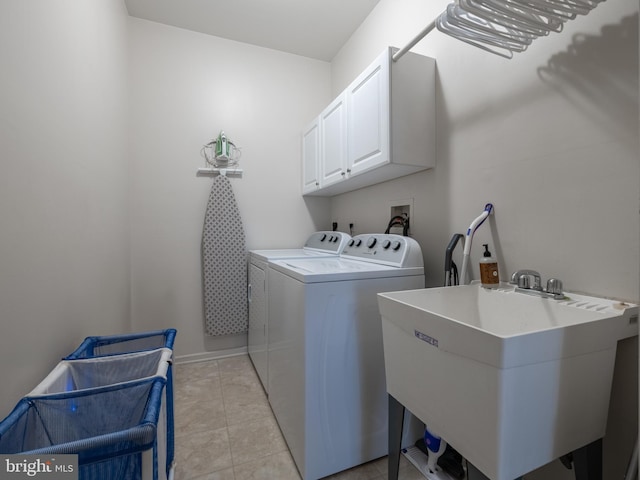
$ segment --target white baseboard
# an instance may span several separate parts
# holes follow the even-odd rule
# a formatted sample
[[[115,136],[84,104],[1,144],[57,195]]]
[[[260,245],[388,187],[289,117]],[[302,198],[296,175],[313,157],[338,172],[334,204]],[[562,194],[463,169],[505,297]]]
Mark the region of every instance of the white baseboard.
[[[248,350],[246,346],[240,347],[229,349],[193,354],[182,355],[174,357],[174,364],[184,364],[201,362],[214,360],[247,354]]]

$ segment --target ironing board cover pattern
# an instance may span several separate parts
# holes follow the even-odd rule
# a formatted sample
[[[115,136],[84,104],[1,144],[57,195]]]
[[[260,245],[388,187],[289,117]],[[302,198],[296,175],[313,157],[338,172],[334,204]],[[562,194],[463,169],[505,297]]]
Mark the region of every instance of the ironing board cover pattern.
[[[205,331],[207,335],[213,336],[228,335],[246,332],[248,327],[247,286],[247,273],[245,239],[241,218],[229,180],[226,176],[220,175],[214,178],[207,206],[202,237],[202,260],[204,297]]]

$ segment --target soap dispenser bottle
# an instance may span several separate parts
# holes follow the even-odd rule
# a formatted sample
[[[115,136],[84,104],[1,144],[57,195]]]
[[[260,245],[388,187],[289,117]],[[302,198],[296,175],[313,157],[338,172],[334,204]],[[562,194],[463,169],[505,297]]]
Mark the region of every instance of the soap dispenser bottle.
[[[491,253],[488,248],[488,244],[483,244],[485,250],[479,265],[480,273],[481,285],[486,288],[495,288],[499,286],[499,274],[497,261],[493,258]]]

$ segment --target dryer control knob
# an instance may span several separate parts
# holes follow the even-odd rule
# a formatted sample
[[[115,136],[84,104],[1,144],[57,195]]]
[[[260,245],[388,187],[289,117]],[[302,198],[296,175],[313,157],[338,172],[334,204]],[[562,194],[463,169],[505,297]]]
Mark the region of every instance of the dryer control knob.
[[[392,246],[392,250],[396,251],[400,249],[401,245],[401,242],[396,240],[397,241],[394,241]]]
[[[351,239],[348,243],[348,246],[351,247],[355,244],[355,240]]]
[[[385,250],[389,248],[391,244],[392,243],[388,240],[385,240],[382,245],[383,249],[385,249]]]
[[[370,248],[372,248],[376,245],[377,241],[378,240],[374,237],[370,237],[367,242],[367,246]]]
[[[324,233],[320,239],[321,242],[325,241],[325,240],[327,237],[326,233],[325,235]]]
[[[356,243],[355,246],[357,247],[361,246],[362,242],[362,241],[363,240],[359,239],[355,241],[357,242]]]

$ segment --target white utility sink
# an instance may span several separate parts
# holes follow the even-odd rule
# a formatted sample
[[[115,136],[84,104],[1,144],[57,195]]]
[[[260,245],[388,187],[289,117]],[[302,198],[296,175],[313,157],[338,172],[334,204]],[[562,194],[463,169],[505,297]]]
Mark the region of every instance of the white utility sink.
[[[617,343],[621,339],[638,335],[638,306],[615,301],[569,293],[563,301],[518,293],[509,284],[492,290],[476,285],[436,288],[378,294],[383,330],[387,391],[492,480],[512,480],[569,452],[604,437]]]

